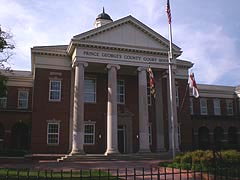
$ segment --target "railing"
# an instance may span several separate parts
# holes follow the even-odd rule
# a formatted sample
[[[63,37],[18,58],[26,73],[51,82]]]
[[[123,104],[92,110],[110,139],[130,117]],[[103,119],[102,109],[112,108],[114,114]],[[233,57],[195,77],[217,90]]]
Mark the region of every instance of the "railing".
[[[232,169],[226,168],[218,169],[198,170],[186,170],[169,168],[161,167],[157,167],[155,168],[146,169],[144,168],[130,168],[108,169],[92,169],[84,170],[86,169],[76,170],[63,170],[59,171],[53,170],[41,170],[19,169],[0,169],[0,179],[3,180],[113,180],[117,179],[134,180],[195,180],[202,180],[206,179],[211,180],[223,180],[227,179],[232,180],[240,180],[240,169]]]

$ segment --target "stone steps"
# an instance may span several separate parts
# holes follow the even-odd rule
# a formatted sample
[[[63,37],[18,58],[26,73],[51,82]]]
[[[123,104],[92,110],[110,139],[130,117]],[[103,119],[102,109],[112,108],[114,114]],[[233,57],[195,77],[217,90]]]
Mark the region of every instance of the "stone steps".
[[[171,154],[168,152],[161,152],[159,153],[142,153],[124,154],[119,154],[109,155],[107,156],[103,154],[89,154],[81,155],[77,154],[71,155],[71,154],[63,156],[62,157],[57,159],[58,162],[64,162],[83,161],[124,161],[130,161],[151,160],[167,160],[171,159]]]

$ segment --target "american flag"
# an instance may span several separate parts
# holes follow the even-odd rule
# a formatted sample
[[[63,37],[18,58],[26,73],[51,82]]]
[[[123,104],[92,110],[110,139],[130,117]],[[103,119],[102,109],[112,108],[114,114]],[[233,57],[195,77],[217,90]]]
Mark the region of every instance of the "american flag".
[[[156,95],[155,86],[155,82],[153,72],[150,66],[148,69],[149,78],[150,90],[151,95],[153,95],[154,99]]]
[[[171,23],[171,13],[169,0],[167,0],[166,11],[168,17],[168,21],[170,25]]]

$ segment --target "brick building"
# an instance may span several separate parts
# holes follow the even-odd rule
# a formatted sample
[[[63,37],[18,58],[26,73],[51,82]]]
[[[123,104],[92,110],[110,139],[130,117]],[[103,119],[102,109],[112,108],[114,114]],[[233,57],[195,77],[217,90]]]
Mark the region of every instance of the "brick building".
[[[31,49],[32,72],[16,71],[4,74],[8,77],[8,88],[7,97],[0,98],[0,136],[2,148],[8,148],[27,149],[34,153],[86,153],[103,154],[147,152],[156,152],[172,150],[171,126],[169,114],[170,103],[169,99],[168,60],[169,41],[130,15],[113,22],[109,15],[103,12],[96,19],[94,29],[72,37],[69,45],[45,46],[36,46]],[[239,126],[239,96],[239,90],[232,87],[209,86],[205,85],[199,86],[201,99],[192,99],[187,89],[188,75],[188,69],[193,66],[191,62],[178,59],[182,52],[178,46],[173,45],[173,74],[174,84],[173,89],[176,94],[173,98],[177,113],[177,120],[174,124],[176,150],[187,150],[199,147],[204,140],[206,128],[208,129],[209,145],[211,141],[211,137],[214,128],[222,127],[224,136],[228,132],[238,136]],[[155,77],[156,97],[154,98],[150,95],[150,91],[147,70],[150,65]],[[221,114],[217,116],[212,116],[214,111],[209,108],[219,102],[222,106]],[[207,100],[209,114],[199,114],[204,108],[202,96]],[[230,112],[230,105],[233,111],[231,115],[225,117],[225,113]],[[239,144],[239,138],[233,138],[234,143]],[[217,96],[212,96],[216,87]]]

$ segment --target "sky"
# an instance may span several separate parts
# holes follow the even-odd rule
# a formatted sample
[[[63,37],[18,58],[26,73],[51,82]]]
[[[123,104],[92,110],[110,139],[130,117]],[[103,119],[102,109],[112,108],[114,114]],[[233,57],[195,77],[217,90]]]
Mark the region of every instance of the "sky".
[[[166,0],[123,0],[119,1],[103,0],[42,0],[38,1],[34,0],[0,0],[0,24],[2,29],[12,33],[15,46],[14,54],[10,61],[11,69],[20,70],[31,70],[31,57],[30,48],[35,46],[62,45],[67,45],[73,36],[84,32],[93,29],[95,20],[98,14],[102,13],[102,7],[105,6],[105,12],[109,14],[113,20],[116,20],[131,15],[149,27],[168,39],[168,23],[165,10],[166,4]],[[240,8],[240,0],[233,0],[229,1],[223,0],[203,0],[199,1],[191,0],[170,0],[172,19],[173,43],[180,47],[184,53],[178,58],[190,61],[194,63],[192,70],[194,72],[197,83],[205,84],[235,86],[240,85]]]

